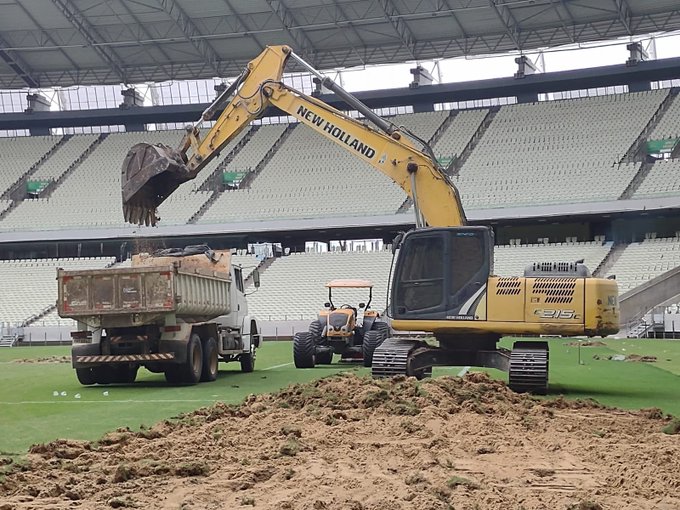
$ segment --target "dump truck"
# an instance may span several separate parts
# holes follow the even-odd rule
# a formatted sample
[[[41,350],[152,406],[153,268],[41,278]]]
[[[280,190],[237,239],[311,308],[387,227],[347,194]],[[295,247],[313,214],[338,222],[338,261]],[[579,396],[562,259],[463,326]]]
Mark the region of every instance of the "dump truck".
[[[257,349],[262,344],[257,319],[249,314],[245,295],[242,268],[231,263],[231,254],[229,250],[217,251],[202,246],[167,250],[151,255],[147,254],[133,255],[130,267],[117,267],[89,270],[57,270],[59,316],[77,321],[77,328],[72,333],[72,364],[80,383],[84,385],[134,382],[140,366],[152,372],[163,373],[169,383],[194,384],[200,381],[214,381],[218,376],[218,362],[239,361],[243,372],[253,372]],[[251,275],[255,287],[259,287],[259,274],[256,268]]]

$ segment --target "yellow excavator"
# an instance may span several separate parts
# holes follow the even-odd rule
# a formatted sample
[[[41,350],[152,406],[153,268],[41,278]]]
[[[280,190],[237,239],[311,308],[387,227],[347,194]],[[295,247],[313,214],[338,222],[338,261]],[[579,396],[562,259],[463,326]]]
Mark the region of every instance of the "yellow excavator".
[[[509,386],[516,391],[547,393],[549,352],[548,343],[542,339],[517,341],[509,351],[496,345],[502,336],[606,336],[619,330],[618,288],[615,280],[594,278],[581,262],[536,263],[526,268],[523,278],[494,276],[494,236],[490,226],[468,226],[457,189],[437,162],[430,147],[416,135],[379,116],[329,78],[320,74],[287,46],[269,46],[249,64],[242,74],[208,107],[197,122],[189,126],[178,150],[164,145],[136,144],[128,153],[122,167],[122,194],[125,219],[131,223],[156,224],[156,208],[182,183],[194,178],[238,133],[273,105],[391,178],[412,198],[417,227],[394,240],[393,249],[397,254],[390,283],[388,316],[393,330],[431,333],[438,345],[410,336],[386,338],[372,353],[372,375],[379,377],[404,374],[421,378],[430,374],[433,366],[481,366],[509,371]],[[282,79],[286,62],[292,59],[364,118],[359,120],[285,84]],[[202,138],[199,131],[200,124],[217,116],[214,126]]]

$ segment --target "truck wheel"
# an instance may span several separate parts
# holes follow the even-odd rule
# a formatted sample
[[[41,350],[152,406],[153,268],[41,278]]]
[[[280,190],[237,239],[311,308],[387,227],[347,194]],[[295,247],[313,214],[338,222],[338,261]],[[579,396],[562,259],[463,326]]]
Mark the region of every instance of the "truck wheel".
[[[315,320],[310,323],[310,325],[308,329],[309,333],[313,336],[315,343],[318,343],[321,338],[323,330],[323,328],[319,320]]]
[[[315,355],[315,359],[316,363],[321,364],[332,364],[334,351],[331,347],[321,346],[317,346]]]
[[[245,373],[249,373],[254,371],[256,358],[255,349],[253,345],[251,344],[250,352],[241,354],[240,356],[241,370]]]
[[[95,373],[93,367],[89,367],[85,368],[76,368],[76,375],[78,380],[81,384],[86,386],[95,384],[97,382]]]
[[[308,332],[299,332],[294,335],[293,344],[293,355],[296,368],[314,368],[315,364],[315,342],[313,336]]]
[[[386,339],[385,333],[378,330],[373,329],[365,333],[362,346],[363,356],[363,363],[364,367],[371,367],[374,352],[382,343]]]
[[[217,380],[218,370],[218,360],[217,343],[214,338],[210,337],[205,342],[203,346],[203,366],[200,380],[204,382],[211,382]]]
[[[181,366],[177,365],[170,365],[165,369],[164,373],[166,381],[171,384],[178,384],[182,382]]]
[[[121,366],[115,367],[112,379],[112,382],[117,383],[124,383],[129,384],[133,383],[136,379],[137,374],[138,370],[138,365],[130,364],[126,364]]]
[[[203,366],[203,353],[200,338],[197,334],[193,333],[191,336],[187,346],[187,355],[185,363],[179,367],[180,377],[180,382],[186,384],[195,384],[199,382],[201,377]]]

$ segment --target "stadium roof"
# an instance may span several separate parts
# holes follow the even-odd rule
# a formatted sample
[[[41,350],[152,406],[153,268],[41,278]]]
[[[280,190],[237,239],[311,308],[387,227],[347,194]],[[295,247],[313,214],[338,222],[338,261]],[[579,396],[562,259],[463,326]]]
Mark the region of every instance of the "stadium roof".
[[[680,0],[211,0],[0,0],[0,88],[33,88],[87,84],[139,83],[151,81],[235,76],[267,44],[288,44],[319,69],[432,59],[533,49],[680,29]]]

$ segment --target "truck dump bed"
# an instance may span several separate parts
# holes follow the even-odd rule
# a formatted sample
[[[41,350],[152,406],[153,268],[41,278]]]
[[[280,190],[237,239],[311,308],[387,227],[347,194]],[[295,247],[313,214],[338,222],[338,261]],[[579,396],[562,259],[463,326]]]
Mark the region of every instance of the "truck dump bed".
[[[87,270],[58,270],[58,313],[62,317],[84,321],[93,320],[103,327],[123,327],[150,324],[163,324],[168,314],[174,314],[177,318],[190,323],[208,321],[230,312],[229,286],[231,282],[229,273],[196,267],[183,267],[181,263],[169,263],[164,259],[165,265],[140,265],[136,267]]]

